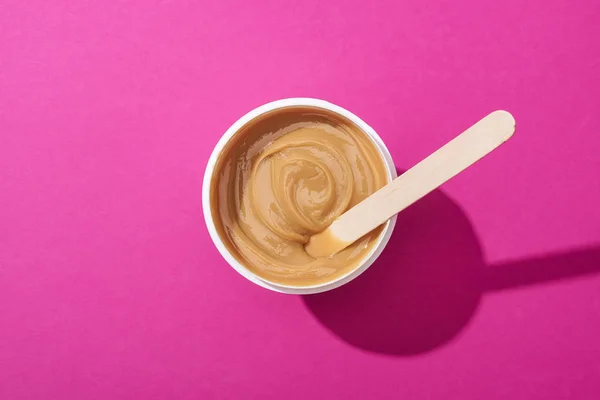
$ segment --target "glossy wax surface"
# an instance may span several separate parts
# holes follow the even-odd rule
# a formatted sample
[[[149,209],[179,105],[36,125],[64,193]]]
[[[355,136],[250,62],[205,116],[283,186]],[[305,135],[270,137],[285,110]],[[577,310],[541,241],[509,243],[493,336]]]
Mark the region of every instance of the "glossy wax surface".
[[[389,175],[381,155],[369,137],[353,123],[334,113],[323,109],[293,107],[270,112],[245,126],[234,136],[219,157],[214,174],[212,208],[221,236],[240,262],[256,274],[271,282],[293,286],[309,286],[328,282],[353,270],[372,248],[382,229],[377,229],[333,257],[313,258],[305,252],[305,245],[313,234],[323,231],[334,219],[388,182]]]

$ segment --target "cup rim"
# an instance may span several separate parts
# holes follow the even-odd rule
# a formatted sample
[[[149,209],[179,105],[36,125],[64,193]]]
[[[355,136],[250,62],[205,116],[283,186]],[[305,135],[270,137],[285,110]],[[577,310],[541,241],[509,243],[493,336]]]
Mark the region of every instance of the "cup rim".
[[[302,106],[320,108],[341,115],[355,124],[366,133],[375,145],[386,165],[389,181],[395,178],[397,174],[393,160],[389,151],[382,139],[367,123],[351,112],[341,107],[324,100],[313,98],[285,98],[264,104],[250,111],[241,117],[227,129],[216,145],[208,160],[203,179],[202,194],[202,206],[205,222],[211,238],[218,251],[228,264],[248,280],[264,288],[277,292],[289,294],[313,294],[332,290],[349,282],[357,277],[372,265],[386,246],[392,234],[396,221],[396,215],[387,221],[375,245],[358,266],[347,273],[331,281],[316,285],[304,286],[292,286],[277,284],[268,281],[255,274],[237,260],[225,245],[216,228],[210,203],[211,193],[211,183],[218,158],[226,145],[241,128],[256,118],[266,113],[283,108]]]

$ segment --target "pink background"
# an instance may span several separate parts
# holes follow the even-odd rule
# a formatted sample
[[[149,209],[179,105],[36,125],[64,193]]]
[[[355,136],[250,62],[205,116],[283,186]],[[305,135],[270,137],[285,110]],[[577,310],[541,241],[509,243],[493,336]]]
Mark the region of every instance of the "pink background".
[[[600,45],[600,4],[597,0],[333,1],[98,1],[0,0],[0,399],[319,399],[600,399]],[[386,141],[399,169],[405,170],[491,110],[504,107],[517,117],[517,135],[494,154],[402,214],[389,248],[373,267],[353,283],[334,292],[305,298],[275,294],[251,284],[224,263],[208,237],[201,209],[201,181],[207,158],[222,132],[243,113],[273,99],[300,96],[320,97],[352,110],[374,127]]]

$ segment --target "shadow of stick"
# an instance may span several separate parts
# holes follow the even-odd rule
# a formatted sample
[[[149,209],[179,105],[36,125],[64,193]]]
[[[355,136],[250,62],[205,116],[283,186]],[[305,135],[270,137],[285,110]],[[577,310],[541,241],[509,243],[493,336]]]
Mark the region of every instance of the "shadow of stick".
[[[561,253],[549,254],[542,257],[532,258],[494,265],[485,270],[485,291],[495,291],[539,284],[590,275],[600,272],[600,247],[582,249]]]

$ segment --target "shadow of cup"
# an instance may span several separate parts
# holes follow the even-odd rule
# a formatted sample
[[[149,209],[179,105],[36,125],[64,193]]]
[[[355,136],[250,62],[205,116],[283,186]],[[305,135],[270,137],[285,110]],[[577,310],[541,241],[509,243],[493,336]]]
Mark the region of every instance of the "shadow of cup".
[[[435,191],[398,215],[396,228],[385,250],[375,264],[358,278],[342,287],[327,293],[305,297],[304,301],[313,314],[331,330],[347,342],[357,347],[374,352],[393,354],[417,354],[431,349],[451,339],[469,320],[477,306],[482,292],[482,270],[484,266],[481,249],[471,225],[459,207],[440,191]]]

